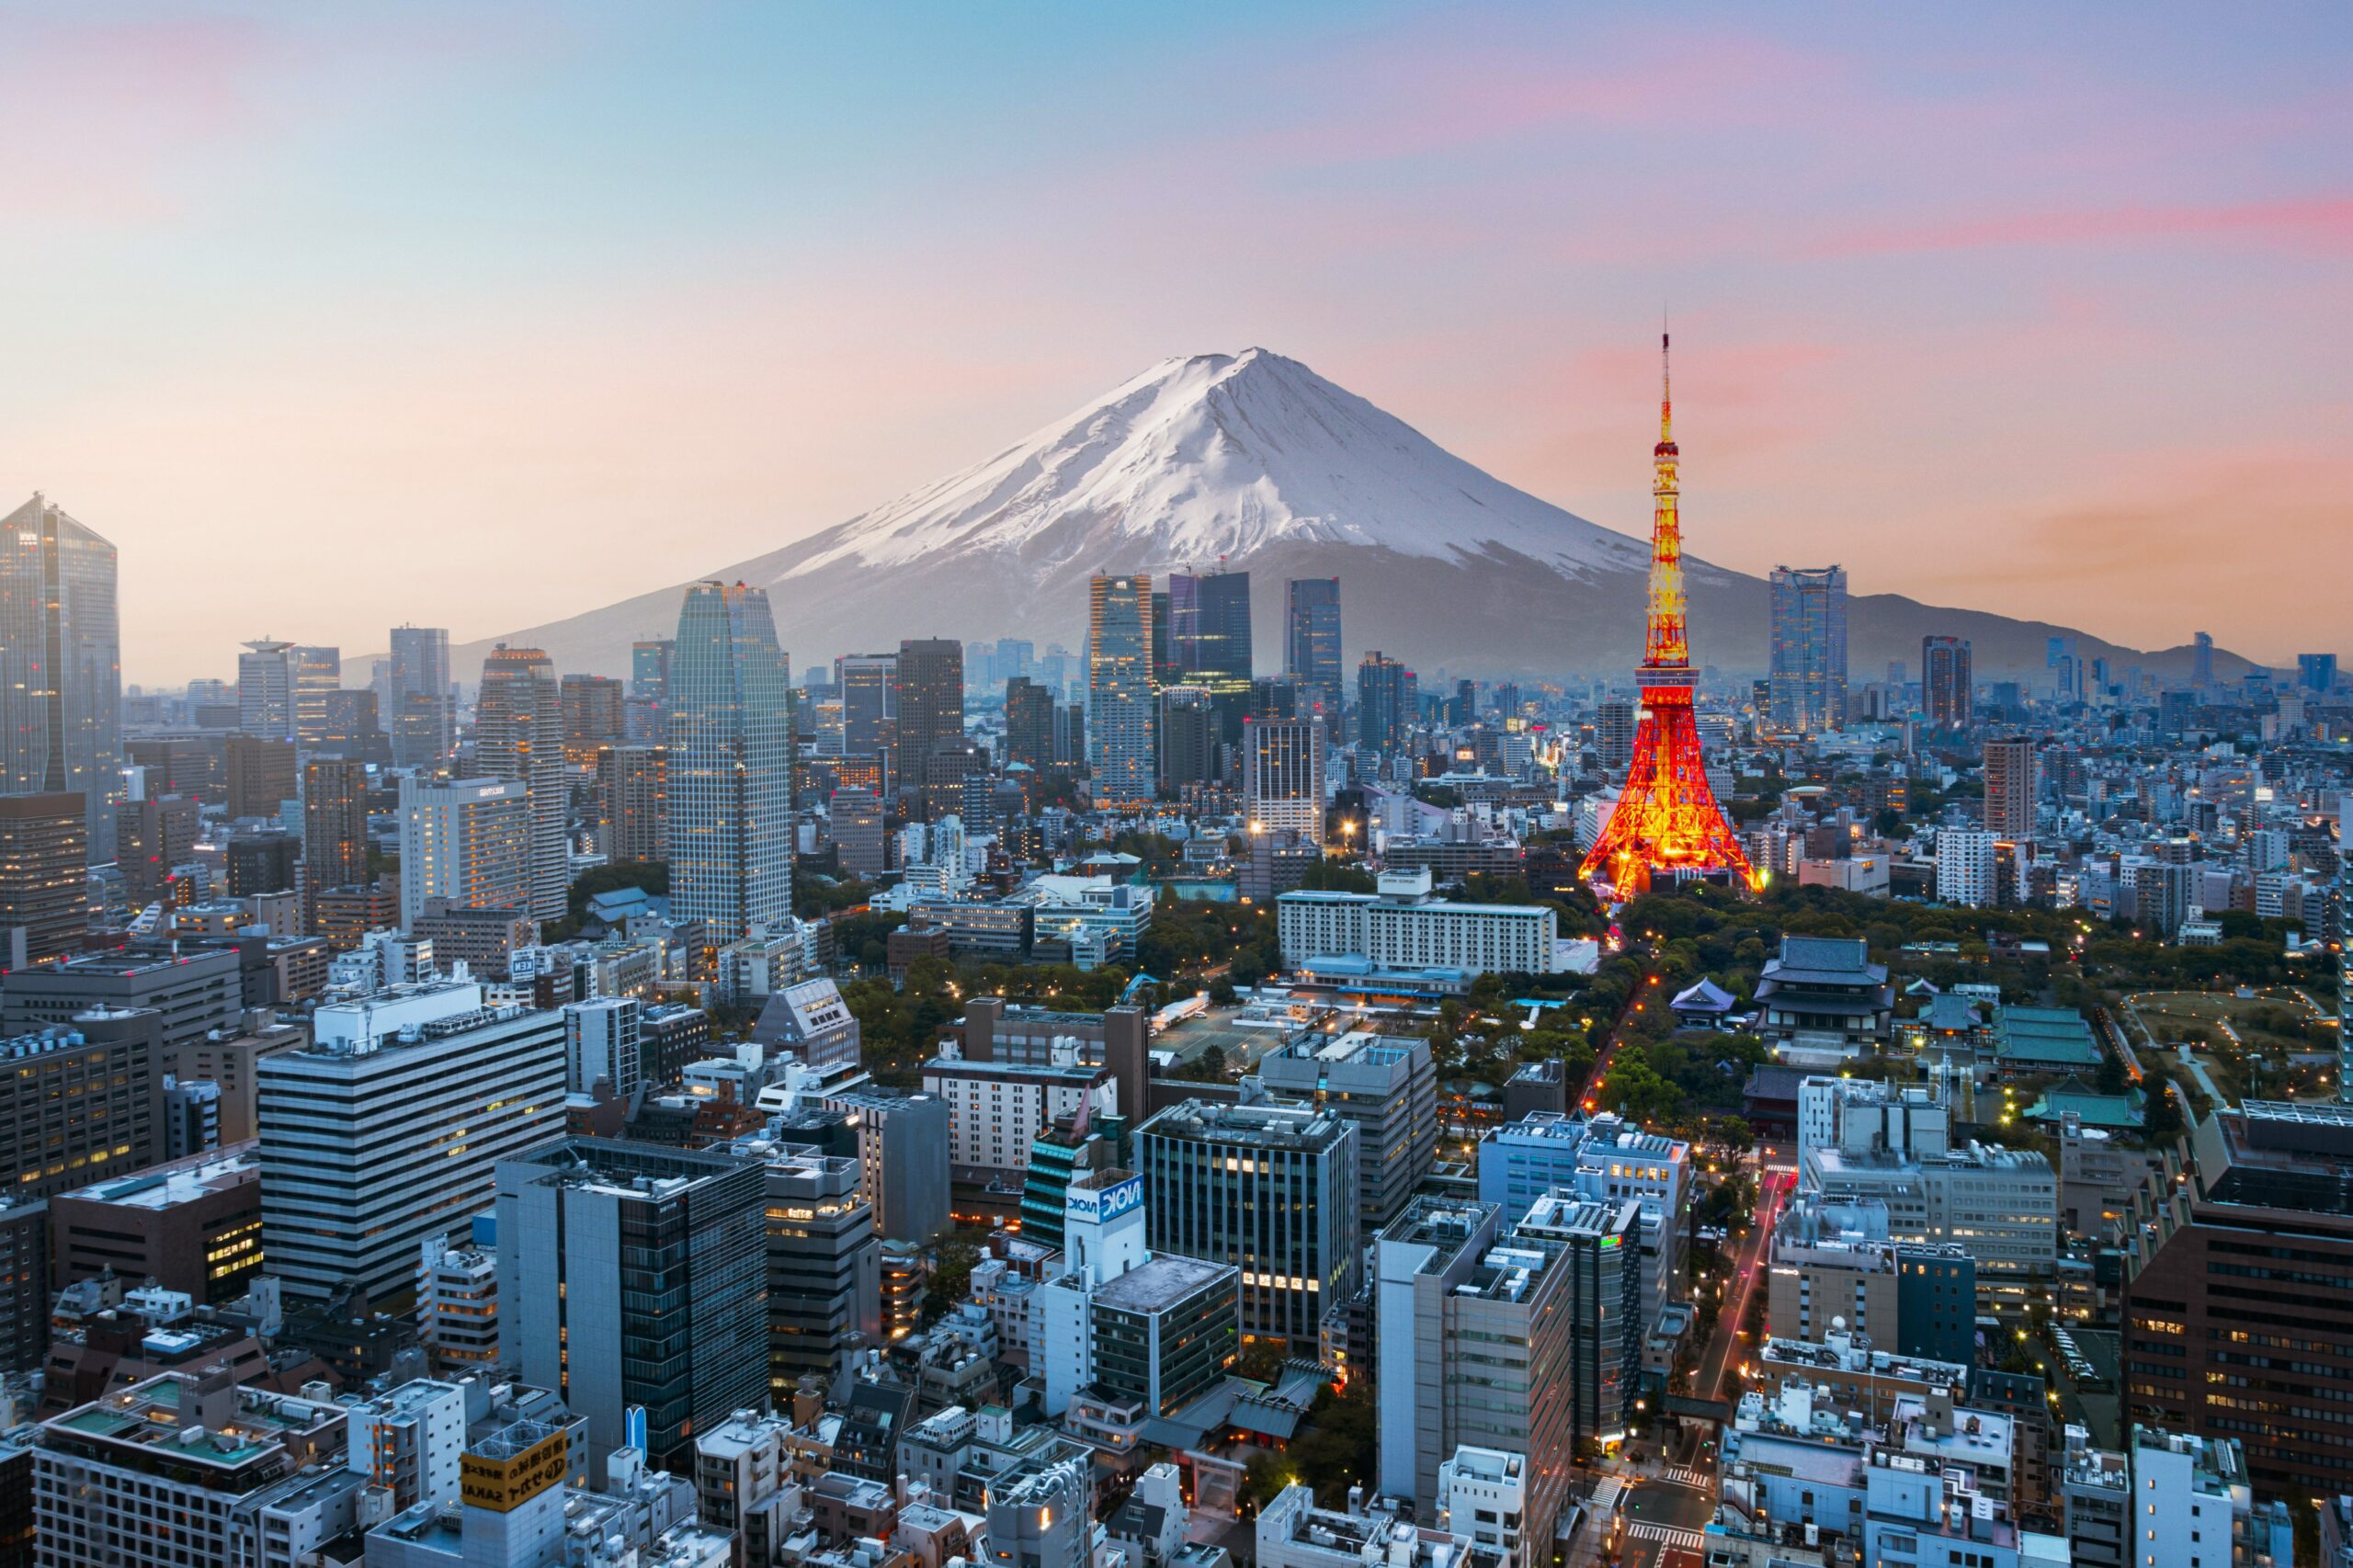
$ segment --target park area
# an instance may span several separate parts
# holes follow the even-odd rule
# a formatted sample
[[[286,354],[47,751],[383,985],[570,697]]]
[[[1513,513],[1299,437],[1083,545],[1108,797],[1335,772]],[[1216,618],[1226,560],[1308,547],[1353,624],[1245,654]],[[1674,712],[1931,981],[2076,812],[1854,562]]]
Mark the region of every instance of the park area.
[[[2243,1098],[2333,1097],[2337,1031],[2333,1021],[2308,994],[2287,987],[2264,987],[2245,994],[2235,990],[2143,992],[2127,997],[2124,1007],[2143,1036],[2171,1054],[2184,1044],[2224,1097],[2234,1103]]]

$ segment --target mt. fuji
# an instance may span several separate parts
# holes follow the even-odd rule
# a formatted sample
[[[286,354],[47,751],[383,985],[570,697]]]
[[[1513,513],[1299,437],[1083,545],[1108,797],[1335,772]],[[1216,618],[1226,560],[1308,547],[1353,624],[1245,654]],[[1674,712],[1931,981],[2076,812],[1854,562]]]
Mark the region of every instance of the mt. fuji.
[[[781,640],[801,669],[844,653],[892,650],[901,637],[1027,638],[1083,649],[1087,576],[1094,572],[1251,571],[1257,667],[1280,668],[1283,584],[1290,576],[1340,577],[1347,666],[1373,647],[1422,666],[1482,676],[1629,675],[1641,652],[1648,540],[1600,527],[1499,481],[1295,360],[1256,348],[1166,360],[983,462],[773,552],[705,574],[768,588]],[[2054,626],[1923,606],[1891,595],[1849,597],[1849,665],[1860,681],[1893,658],[1917,665],[1921,636],[1933,631],[1972,638],[1978,675],[2041,670],[2047,635],[2072,635],[2082,656],[2187,668],[2187,650],[2146,657]],[[546,648],[563,670],[624,673],[632,639],[669,632],[683,585],[497,640]],[[1761,579],[1688,560],[1694,658],[1736,671],[1763,668],[1768,593]],[[453,652],[460,676],[476,667],[488,641]]]

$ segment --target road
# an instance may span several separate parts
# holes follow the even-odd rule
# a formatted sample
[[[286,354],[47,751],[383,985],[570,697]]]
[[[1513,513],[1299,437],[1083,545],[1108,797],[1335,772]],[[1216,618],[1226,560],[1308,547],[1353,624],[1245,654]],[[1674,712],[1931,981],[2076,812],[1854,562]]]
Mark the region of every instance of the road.
[[[1733,1258],[1732,1292],[1726,1300],[1693,1381],[1692,1394],[1697,1398],[1736,1401],[1739,1390],[1735,1383],[1728,1385],[1727,1376],[1744,1358],[1740,1330],[1759,1290],[1764,1290],[1768,1272],[1768,1256],[1774,1224],[1795,1185],[1795,1171],[1768,1166],[1760,1180],[1756,1217]]]
[[[1630,1493],[1616,1561],[1625,1568],[1676,1568],[1669,1559],[1688,1554],[1690,1562],[1699,1562],[1704,1528],[1712,1517],[1715,1501],[1714,1483],[1704,1472],[1673,1471],[1642,1480]]]

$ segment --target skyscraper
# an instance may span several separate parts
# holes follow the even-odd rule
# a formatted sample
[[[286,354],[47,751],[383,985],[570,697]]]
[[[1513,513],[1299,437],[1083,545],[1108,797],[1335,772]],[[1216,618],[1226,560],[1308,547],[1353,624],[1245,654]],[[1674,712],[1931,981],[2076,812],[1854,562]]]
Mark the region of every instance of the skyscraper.
[[[390,630],[390,656],[385,696],[388,710],[380,712],[380,720],[392,733],[394,761],[402,767],[440,767],[447,762],[455,745],[454,707],[450,693],[450,668],[447,629],[404,626]]]
[[[1170,574],[1164,594],[1154,600],[1155,675],[1164,670],[1181,676],[1198,667],[1201,625],[1201,577],[1195,574]],[[1167,614],[1164,624],[1158,613],[1164,607]]]
[[[1154,680],[1150,662],[1153,641],[1151,578],[1141,574],[1118,576],[1097,574],[1091,577],[1088,643],[1087,746],[1095,804],[1117,810],[1141,808],[1154,797],[1156,762]]]
[[[551,663],[543,651],[499,645],[485,658],[477,704],[474,735],[476,767],[484,777],[521,783],[527,787],[529,810],[529,913],[542,920],[561,919],[565,914],[569,883],[569,792],[565,771],[561,689]]]
[[[962,643],[953,638],[902,641],[895,668],[895,706],[899,774],[904,784],[923,783],[926,760],[949,744],[964,739]]]
[[[1370,650],[1358,666],[1358,741],[1369,749],[1385,753],[1401,746],[1418,718],[1418,697],[1415,673],[1378,650]]]
[[[665,861],[667,858],[668,760],[666,748],[654,745],[620,745],[602,747],[596,759],[598,849],[613,863]]]
[[[2020,737],[1988,741],[1984,747],[1984,826],[1995,837],[2015,841],[2030,837],[2034,831],[2039,778],[2038,756],[2033,741]]]
[[[367,797],[368,786],[366,765],[356,758],[312,757],[303,767],[301,790],[304,826],[302,856],[307,930],[314,930],[318,894],[325,889],[353,887],[368,881]]]
[[[1321,719],[1259,721],[1253,719],[1244,724],[1243,756],[1245,818],[1252,831],[1293,832],[1320,847],[1324,841],[1325,792],[1324,777],[1325,730]]]
[[[84,797],[89,857],[93,864],[108,863],[115,858],[114,806],[123,799],[116,548],[37,494],[0,524],[0,793],[70,791]]]
[[[80,949],[89,908],[86,801],[74,791],[58,791],[0,795],[0,967],[11,971],[71,954]]]
[[[665,638],[641,639],[632,644],[631,667],[625,714],[624,734],[632,744],[660,745],[666,742],[665,722],[674,642]]]
[[[2298,654],[2298,677],[2300,686],[2315,693],[2325,694],[2332,693],[2336,684],[2338,662],[2337,655],[2331,653]]]
[[[1218,777],[1219,750],[1210,693],[1206,687],[1191,685],[1166,685],[1160,687],[1154,722],[1160,785],[1172,794],[1185,787],[1207,784]]]
[[[843,655],[835,661],[835,675],[842,708],[840,751],[843,756],[868,758],[892,751],[895,744],[897,667],[898,654],[892,653]]]
[[[270,739],[294,740],[298,736],[294,644],[265,639],[247,642],[238,660],[238,728],[242,733]]]
[[[1810,735],[1838,728],[1845,720],[1847,687],[1847,577],[1841,566],[1819,569],[1774,568],[1769,577],[1770,608],[1769,689],[1772,724],[1783,735]]]
[[[585,1418],[590,1447],[601,1452],[631,1441],[629,1412],[642,1409],[647,1462],[673,1469],[692,1457],[692,1434],[718,1426],[732,1411],[761,1407],[768,1395],[767,1261],[763,1166],[757,1159],[728,1153],[574,1136],[499,1162],[496,1168],[499,1295],[503,1348],[510,1343],[525,1380],[560,1391],[571,1410]]]
[[[2213,641],[2211,634],[2202,631],[2195,633],[2193,641],[2192,687],[2198,688],[2203,688],[2213,684]]]
[[[565,675],[559,683],[564,756],[566,762],[582,767],[593,764],[600,748],[622,740],[625,729],[626,684],[616,678],[587,675]]]
[[[1949,636],[1932,635],[1923,638],[1923,707],[1929,726],[1935,730],[1965,731],[1973,723],[1973,687],[1969,640]]]
[[[1024,676],[1008,679],[1006,688],[1006,761],[1019,763],[1041,774],[1051,768],[1054,761],[1052,725],[1053,701],[1050,689]]]
[[[1298,685],[1320,687],[1325,702],[1336,700],[1340,688],[1342,656],[1342,629],[1339,582],[1337,578],[1290,579],[1287,586],[1285,670]]]
[[[764,589],[707,581],[688,589],[679,617],[669,720],[669,841],[674,917],[701,920],[718,941],[730,942],[791,915],[792,763],[790,675]]]
[[[1198,678],[1206,677],[1213,688],[1233,682],[1247,684],[1254,671],[1248,573],[1221,572],[1198,578],[1199,621],[1192,663],[1186,666],[1188,676]]]
[[[275,816],[284,801],[299,794],[298,747],[292,739],[265,737],[239,733],[227,737],[225,744],[227,805],[231,818]]]

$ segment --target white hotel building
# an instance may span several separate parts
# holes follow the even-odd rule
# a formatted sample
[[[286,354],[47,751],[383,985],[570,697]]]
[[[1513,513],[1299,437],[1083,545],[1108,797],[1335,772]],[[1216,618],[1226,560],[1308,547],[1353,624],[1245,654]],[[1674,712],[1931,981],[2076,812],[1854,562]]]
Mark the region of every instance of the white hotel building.
[[[1281,893],[1277,900],[1279,933],[1285,967],[1295,969],[1314,959],[1356,958],[1390,970],[1453,969],[1468,972],[1551,973],[1565,967],[1554,911],[1548,906],[1453,903],[1429,898],[1430,874],[1426,869],[1382,873],[1375,894],[1301,890]]]

